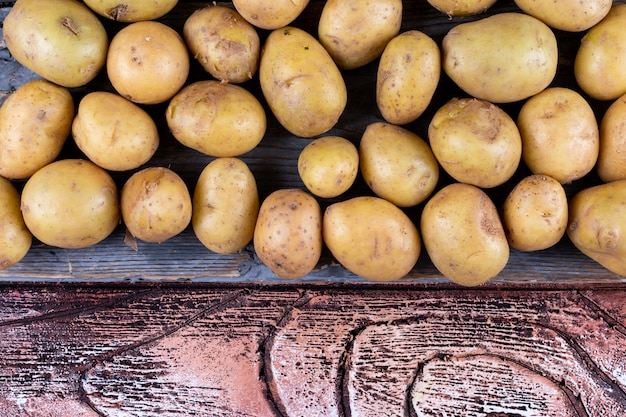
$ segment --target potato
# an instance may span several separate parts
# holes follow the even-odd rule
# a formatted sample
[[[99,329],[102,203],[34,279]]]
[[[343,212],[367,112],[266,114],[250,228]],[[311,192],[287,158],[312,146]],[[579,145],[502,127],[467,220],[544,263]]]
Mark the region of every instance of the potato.
[[[14,185],[7,179],[0,177],[0,217],[2,221],[0,224],[0,270],[8,269],[23,259],[29,251],[32,243],[32,235],[25,223],[20,208],[20,195]]]
[[[107,56],[106,67],[110,82],[118,93],[131,101],[142,104],[157,104],[167,101],[177,93],[185,83],[189,74],[190,60],[187,48],[181,36],[173,29],[158,21],[141,21],[129,24],[116,33],[111,41]]]
[[[425,205],[420,220],[423,244],[434,266],[445,276],[454,282],[463,286],[475,286],[480,285],[497,276],[504,268],[508,262],[510,251],[506,236],[496,207],[487,194],[479,188],[470,184],[452,183],[439,190]]]
[[[54,83],[67,87],[81,87],[93,80],[104,66],[109,44],[108,36],[104,27],[94,12],[82,3],[74,0],[17,0],[3,22],[3,36],[8,50],[17,61],[40,76]]]
[[[260,260],[279,278],[293,279],[302,277],[313,271],[320,258],[323,244],[322,237],[322,217],[320,205],[312,195],[300,189],[292,188],[288,189],[279,189],[269,194],[263,201],[260,208],[253,236],[253,243],[255,251]]]
[[[477,15],[484,12],[495,4],[496,0],[466,0],[462,1],[458,0],[428,0],[429,4],[441,12],[451,16],[464,16]]]
[[[11,179],[22,179],[27,178],[41,168],[57,158],[70,133],[71,126],[75,111],[73,99],[68,89],[45,80],[37,79],[23,84],[5,100],[0,110],[0,176]]]
[[[180,176],[169,168],[161,167],[147,167],[133,174],[123,185],[120,200],[122,219],[131,235],[140,240],[153,243],[161,243],[179,234],[189,225],[192,215],[192,200],[186,185]]]
[[[345,69],[354,69],[365,65],[373,61],[380,56],[388,42],[399,33],[402,21],[402,0],[328,0],[324,5],[318,24],[318,35],[320,43],[324,46],[340,68]]]
[[[321,198],[334,198],[346,192],[355,181],[359,171],[359,155],[357,147],[351,142],[343,137],[333,136],[327,136],[313,140],[303,148],[298,158],[298,173],[304,184],[311,193]]]
[[[557,180],[545,175],[529,175],[518,182],[508,195],[502,206],[502,222],[510,246],[521,251],[536,251],[546,249],[555,245],[564,236],[568,221],[568,201],[564,188]]]
[[[98,91],[87,94],[80,100],[77,113],[72,124],[72,135],[78,147],[91,161],[108,170],[115,171],[124,171],[137,168],[149,161],[158,148],[160,140],[156,124],[149,114],[136,104],[114,93]]]
[[[399,208],[386,200],[372,196],[358,196],[332,204],[326,208],[323,219],[323,232],[324,242],[338,262],[348,270],[364,278],[379,281],[389,281],[401,279],[409,273],[418,260],[421,250],[421,242],[418,230],[407,215]]]
[[[253,149],[258,145],[265,135],[267,122],[265,111],[258,99],[242,87],[213,80],[205,80],[195,82],[186,86],[170,100],[165,113],[168,127],[175,138],[184,145],[207,155],[219,157],[232,157],[241,155]]]
[[[609,11],[612,5],[612,0],[561,0],[557,1],[547,0],[514,0],[518,7],[525,12],[541,20],[549,26],[553,28],[565,31],[576,32],[587,30],[604,18]]]
[[[272,30],[280,28],[288,25],[296,19],[304,10],[310,1],[308,0],[274,0],[270,2],[266,1],[250,0],[233,0],[233,5],[238,12],[250,23],[255,26],[263,29]]]
[[[108,172],[89,161],[80,159],[63,159],[51,163],[40,169],[27,180],[22,191],[21,200],[21,209],[26,225],[35,238],[48,245],[63,248],[85,248],[96,244],[110,235],[119,223],[120,216],[118,188]]]
[[[517,122],[522,140],[522,158],[532,173],[548,175],[563,184],[569,183],[584,176],[592,170],[596,163],[599,152],[599,129],[593,109],[583,96],[570,88],[554,87],[542,91],[525,102],[519,112]]]
[[[496,105],[487,101],[469,98],[454,98],[437,110],[429,125],[428,134],[431,148],[442,168],[457,181],[474,185],[483,188],[490,188],[503,184],[511,178],[518,168],[522,153],[522,143],[520,134],[515,122],[506,112]]]
[[[556,37],[550,28],[538,19],[522,13],[508,12],[482,18],[475,21],[459,24],[448,31],[442,42],[442,66],[447,75],[462,89],[471,96],[495,103],[505,103],[519,101],[538,93],[547,87],[555,77],[558,60],[558,51]]]
[[[439,48],[435,41],[427,35],[417,30],[411,30],[394,37],[386,46],[380,58],[376,79],[376,103],[383,117],[387,122],[400,125],[409,123],[421,116],[431,102],[439,82],[441,71],[441,60]]]
[[[431,195],[437,184],[439,176],[439,168],[436,160],[428,144],[420,137],[404,128],[383,122],[374,122],[366,127],[359,144],[360,168],[364,180],[376,195],[387,200],[400,207],[409,207],[414,206],[422,202]]]
[[[623,70],[626,64],[626,33],[623,29],[626,24],[626,4],[613,5],[607,16],[587,31],[581,42],[575,57],[574,66],[575,79],[582,90],[592,98],[600,100],[614,100],[626,93],[626,76]]]
[[[125,0],[121,3],[120,0],[85,0],[85,4],[98,14],[109,19],[121,22],[134,22],[157,19],[163,17],[175,7],[179,0]]]
[[[295,135],[303,137],[312,137],[325,133],[335,125],[345,108],[347,101],[347,89],[341,73],[327,51],[313,36],[302,30],[294,27],[286,27],[271,32],[266,40],[260,60],[259,76],[262,92],[270,108],[282,126]]]
[[[225,6],[210,5],[192,13],[185,21],[183,29],[183,37],[192,55],[208,73],[219,80],[234,83],[242,83],[252,78],[257,73],[261,46],[259,35],[255,28],[240,15],[237,11]]]
[[[607,269],[619,275],[626,276],[626,228],[624,220],[626,216],[626,180],[618,180],[590,187],[578,192],[569,202],[569,222],[567,230],[567,235],[575,246],[583,253]]]
[[[602,117],[599,127],[599,152],[596,167],[597,172],[600,178],[605,182],[609,182],[621,179],[626,179],[626,125],[623,120],[626,120],[626,94],[612,102]]]
[[[235,253],[252,241],[260,204],[255,178],[245,162],[236,158],[217,158],[208,164],[203,170],[198,178],[192,201],[192,227],[197,238],[211,251],[222,254]]]

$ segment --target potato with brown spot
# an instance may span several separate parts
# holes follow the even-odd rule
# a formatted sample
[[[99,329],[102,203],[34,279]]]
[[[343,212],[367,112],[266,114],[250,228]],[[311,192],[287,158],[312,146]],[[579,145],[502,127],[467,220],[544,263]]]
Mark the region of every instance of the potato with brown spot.
[[[173,9],[179,0],[85,0],[85,4],[98,14],[112,20],[129,23],[148,20],[154,20],[163,17]]]
[[[24,221],[20,207],[20,195],[14,185],[7,179],[0,177],[0,270],[7,269],[18,263],[26,256],[30,249],[32,242],[32,234],[27,227]]]
[[[429,4],[441,12],[451,16],[466,16],[477,15],[484,12],[495,4],[496,0],[428,0]]]

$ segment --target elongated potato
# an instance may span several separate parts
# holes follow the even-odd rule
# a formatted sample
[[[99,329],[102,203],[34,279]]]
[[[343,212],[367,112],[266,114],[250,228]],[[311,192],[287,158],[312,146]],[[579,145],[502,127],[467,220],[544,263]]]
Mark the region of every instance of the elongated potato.
[[[610,182],[615,180],[626,179],[626,125],[623,120],[626,120],[626,94],[613,102],[606,111],[602,117],[599,128],[599,151],[596,169],[599,176],[604,182]]]
[[[515,0],[516,5],[525,12],[541,20],[551,27],[559,30],[575,32],[580,32],[588,29],[600,22],[608,13],[612,5],[612,0],[561,0],[557,1],[549,0]]]
[[[11,267],[23,259],[29,251],[32,243],[32,234],[25,224],[22,213],[20,209],[20,194],[12,183],[7,179],[0,177],[0,217],[2,220],[0,223],[0,269],[6,269]]]

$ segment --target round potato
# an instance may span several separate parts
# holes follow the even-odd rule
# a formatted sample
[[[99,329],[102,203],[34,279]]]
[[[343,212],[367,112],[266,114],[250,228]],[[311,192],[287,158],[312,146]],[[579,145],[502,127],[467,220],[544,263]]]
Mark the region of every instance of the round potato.
[[[359,144],[359,162],[363,179],[376,195],[387,200],[400,207],[409,207],[414,206],[422,202],[431,195],[437,184],[439,176],[439,169],[437,161],[428,144],[420,137],[404,128],[383,122],[375,122],[366,127]]]
[[[114,93],[106,92],[90,92],[80,100],[77,113],[72,124],[72,135],[78,147],[91,161],[108,170],[115,171],[124,171],[137,168],[149,161],[156,151],[160,143],[159,134],[155,122],[147,112],[132,102]]]
[[[242,83],[251,79],[257,71],[258,67],[261,45],[259,36],[255,28],[248,22],[235,10],[228,7],[216,5],[210,5],[192,13],[184,23],[183,32],[184,39],[192,55],[208,73],[219,80],[232,83]]]
[[[604,182],[609,182],[621,179],[626,179],[626,125],[623,120],[626,120],[626,94],[613,102],[606,111],[602,117],[599,128],[599,151],[596,169],[599,176]]]
[[[522,179],[512,190],[508,195],[502,206],[502,222],[510,246],[521,251],[536,251],[546,249],[553,246],[561,240],[565,233],[568,221],[568,201],[564,188],[557,180],[545,175],[531,175]]]
[[[186,81],[189,73],[190,60],[186,44],[180,35],[173,29],[162,23],[155,21],[142,21],[129,24],[116,33],[111,41],[107,56],[106,67],[110,82],[118,93],[131,101],[142,104],[157,104],[167,101],[179,91]]]
[[[626,65],[626,33],[623,29],[626,24],[626,4],[619,4],[613,6],[607,15],[598,23],[588,30],[582,39],[574,61],[574,74],[577,82],[584,92],[594,99],[603,100],[614,100],[626,93],[626,76],[623,69]]]
[[[557,1],[547,0],[514,0],[518,7],[525,12],[541,20],[549,26],[553,28],[565,31],[576,32],[587,30],[603,19],[609,11],[612,5],[612,0],[561,0]]]
[[[94,12],[81,2],[73,0],[48,0],[43,2],[31,0],[17,0],[11,8],[3,23],[3,36],[8,50],[17,61],[40,76],[52,82],[65,87],[81,87],[93,80],[104,66],[109,44],[108,36],[104,27]]]
[[[435,267],[445,276],[456,283],[465,286],[477,286],[497,276],[504,268],[508,262],[510,251],[508,242],[496,207],[487,194],[479,188],[470,184],[452,183],[439,190],[425,205],[420,220],[423,244]]]
[[[536,18],[522,13],[509,12],[494,15],[470,22],[458,24],[445,34],[442,44],[442,66],[447,75],[462,89],[471,96],[495,103],[505,103],[519,101],[538,93],[547,87],[555,77],[558,63],[558,49],[555,35],[547,25]]]
[[[323,219],[323,233],[324,241],[334,257],[346,269],[364,278],[379,281],[389,281],[401,279],[409,273],[418,260],[421,250],[421,241],[417,228],[402,210],[385,199],[371,196],[360,196],[329,205],[325,211]]]
[[[357,147],[347,139],[336,136],[326,136],[311,141],[301,152],[298,159],[298,173],[304,184],[311,193],[321,198],[332,198],[341,195],[351,187],[359,173],[359,155]]]
[[[189,225],[192,215],[192,200],[186,185],[179,175],[170,169],[163,167],[147,167],[133,174],[125,183],[122,188],[120,201],[122,218],[130,234],[140,240],[153,243],[161,243],[179,234]]]
[[[2,218],[2,222],[0,222],[0,269],[4,270],[9,268],[16,264],[24,258],[30,249],[32,242],[32,234],[28,229],[24,221],[20,208],[20,195],[14,185],[7,179],[0,177],[0,218]]]
[[[38,170],[57,158],[70,133],[75,111],[73,99],[68,89],[45,80],[38,79],[22,84],[16,91],[6,98],[0,110],[0,176],[11,179],[23,179],[29,177]]]
[[[415,120],[426,110],[432,99],[439,82],[441,71],[441,60],[439,48],[433,39],[418,30],[412,30],[403,33],[391,39],[385,48],[380,58],[377,72],[376,85],[376,103],[383,117],[387,122],[400,125],[406,124]]]
[[[200,174],[193,196],[192,207],[193,207],[192,226],[196,236],[209,250],[222,254],[235,253],[252,241],[260,204],[255,178],[245,162],[236,158],[217,158],[208,164]]]
[[[476,15],[484,12],[495,4],[496,0],[462,0],[464,1],[456,0],[428,0],[429,4],[441,12],[451,16],[465,16]]]
[[[80,159],[63,159],[51,163],[40,169],[27,180],[22,191],[21,200],[21,209],[25,223],[33,236],[45,244],[63,248],[83,248],[91,246],[103,240],[111,234],[118,224],[120,217],[118,188],[108,172],[89,161]]]
[[[617,180],[611,182],[587,188],[579,192],[570,200],[569,209],[569,222],[567,230],[567,235],[575,246],[583,253],[607,269],[619,275],[626,276],[626,228],[624,220],[626,213],[626,180]]]
[[[522,143],[520,133],[514,120],[499,107],[487,101],[468,98],[456,98],[449,101],[437,111],[431,120],[428,132],[430,145],[437,160],[445,171],[458,181],[484,188],[490,188],[503,184],[511,178],[518,168],[522,153]]]
[[[373,61],[380,56],[388,42],[399,33],[402,21],[402,0],[327,0],[324,5],[318,24],[318,36],[321,43],[328,51],[339,67],[343,69],[354,69],[365,65]]]
[[[157,19],[164,16],[174,8],[179,0],[125,0],[121,3],[120,0],[85,0],[85,4],[98,14],[109,19],[129,23],[141,21]]]
[[[244,88],[239,86],[212,80],[196,81],[186,86],[170,100],[165,113],[168,126],[175,138],[184,145],[207,155],[219,157],[232,157],[241,155],[255,148],[264,137],[267,123],[265,111],[258,99]]]
[[[599,152],[599,130],[597,121],[593,110],[585,98],[575,91],[567,88],[553,87],[539,93],[526,101],[519,112],[517,122],[522,140],[522,158],[533,174],[546,174],[564,184],[580,178],[590,172],[595,166]]]
[[[305,191],[298,189],[278,189],[267,196],[263,201],[260,208],[253,236],[253,243],[255,251],[260,260],[279,278],[292,279],[303,277],[312,271],[320,260],[323,243],[322,236],[322,217],[320,205],[313,196]]]
[[[266,1],[250,0],[233,0],[233,5],[238,12],[251,24],[262,29],[273,30],[289,25],[304,11],[310,0],[274,0],[270,2]]]
[[[259,76],[262,92],[270,108],[282,126],[295,135],[303,137],[312,137],[325,133],[335,125],[345,108],[347,101],[347,90],[343,77],[335,63],[326,50],[313,36],[302,30],[294,27],[286,27],[271,32],[266,41],[260,60]]]

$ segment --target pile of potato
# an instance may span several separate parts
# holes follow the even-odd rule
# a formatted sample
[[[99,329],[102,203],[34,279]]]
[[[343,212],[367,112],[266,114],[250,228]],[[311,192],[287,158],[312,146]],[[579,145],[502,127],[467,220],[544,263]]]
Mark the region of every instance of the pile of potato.
[[[465,286],[479,285],[497,276],[509,261],[510,247],[520,251],[543,251],[567,236],[581,252],[620,276],[626,271],[626,168],[626,16],[626,7],[604,0],[574,1],[516,0],[518,11],[480,17],[496,0],[427,0],[433,8],[451,16],[473,16],[449,30],[440,44],[418,29],[401,31],[404,2],[400,0],[326,0],[314,35],[291,24],[308,6],[308,0],[235,0],[229,5],[208,4],[187,17],[181,34],[159,20],[176,6],[177,0],[155,2],[135,1],[17,0],[4,22],[4,42],[15,59],[41,77],[20,86],[0,107],[0,171],[1,181],[0,268],[8,268],[19,262],[30,249],[33,237],[50,246],[81,249],[102,242],[122,221],[131,240],[162,243],[190,227],[207,249],[220,254],[235,253],[251,243],[260,260],[278,277],[299,279],[315,269],[325,246],[344,268],[366,279],[385,281],[401,279],[415,267],[423,247],[435,267],[450,280]],[[276,189],[261,200],[255,177],[241,157],[257,147],[268,133],[266,107],[289,134],[310,140],[296,161],[303,188]],[[375,100],[380,119],[366,126],[358,143],[330,133],[346,109],[350,93],[343,74],[373,63],[377,65]],[[160,144],[158,124],[145,107],[164,104],[163,121],[179,144],[212,158],[192,188],[171,168],[147,166]],[[556,31],[587,32],[575,56],[574,74],[579,90],[552,85],[560,62]],[[410,130],[409,125],[425,115],[444,74],[466,93],[433,110],[425,139]],[[510,182],[523,163],[532,174],[517,183],[501,206],[496,205],[486,191]],[[104,71],[115,91],[90,91],[75,103],[71,90],[84,87]],[[568,200],[564,186],[595,171],[604,183],[584,189]],[[85,159],[58,159],[68,137],[75,142]],[[372,194],[343,198],[360,175]],[[188,76],[194,60],[206,71],[206,79],[190,82]],[[589,100],[612,102],[599,122]],[[110,173],[134,171],[119,190]],[[110,37],[102,20],[117,20],[121,27]],[[245,84],[257,78],[262,96],[252,94]],[[515,118],[502,107],[517,102],[521,108]],[[420,207],[419,219],[407,215],[407,209]],[[25,182],[20,194],[12,183],[15,179]],[[442,171],[454,181],[441,185]],[[323,211],[319,202],[334,199]]]

